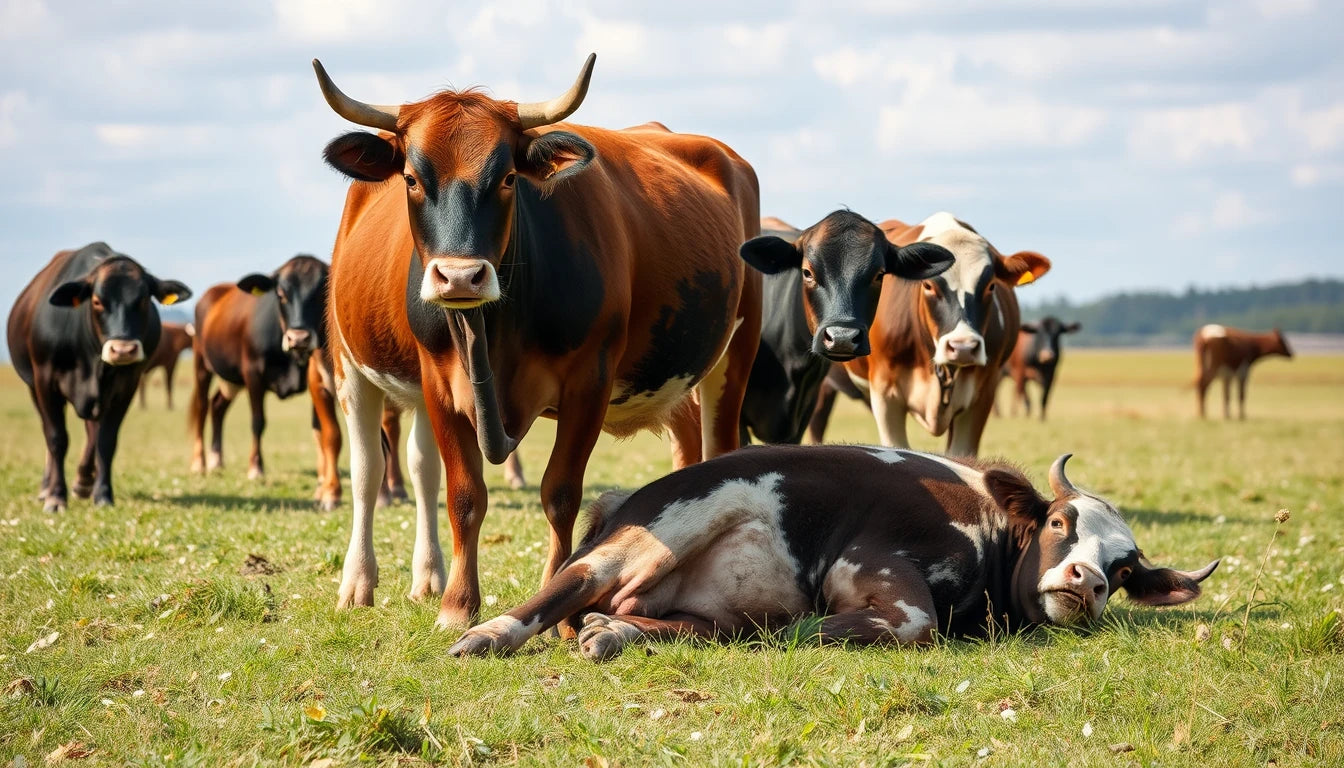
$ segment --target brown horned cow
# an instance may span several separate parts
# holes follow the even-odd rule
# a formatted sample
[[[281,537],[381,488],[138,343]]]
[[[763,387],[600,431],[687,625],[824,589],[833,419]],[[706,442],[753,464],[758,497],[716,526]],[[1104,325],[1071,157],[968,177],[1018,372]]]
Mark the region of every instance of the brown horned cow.
[[[1221,379],[1223,388],[1223,408],[1225,420],[1231,418],[1230,398],[1232,379],[1237,381],[1239,414],[1241,420],[1245,419],[1245,396],[1250,366],[1261,358],[1270,355],[1281,355],[1291,359],[1293,354],[1282,332],[1278,328],[1262,334],[1210,323],[1200,328],[1193,337],[1197,368],[1195,383],[1199,416],[1205,418],[1205,398],[1208,387],[1215,378]]]
[[[333,254],[330,318],[338,397],[349,427],[354,513],[338,606],[371,605],[378,578],[371,523],[383,459],[378,429],[386,400],[413,414],[407,462],[417,501],[417,535],[412,560],[411,598],[443,592],[438,625],[470,625],[481,605],[475,554],[488,500],[481,459],[502,463],[539,415],[557,419],[555,443],[539,489],[551,531],[544,580],[569,556],[587,461],[601,431],[624,436],[642,429],[669,429],[678,467],[736,449],[741,400],[760,334],[762,280],[738,258],[738,245],[759,232],[759,190],[754,170],[726,145],[707,137],[673,133],[658,125],[610,130],[559,122],[577,109],[586,94],[595,57],[589,57],[573,87],[552,101],[528,104],[496,100],[475,91],[446,91],[401,107],[364,104],[344,95],[314,61],[323,94],[337,114],[380,133],[352,132],[333,140],[324,151],[328,163],[352,179]],[[447,511],[453,534],[453,558],[446,578],[436,525],[440,454],[447,469]]]

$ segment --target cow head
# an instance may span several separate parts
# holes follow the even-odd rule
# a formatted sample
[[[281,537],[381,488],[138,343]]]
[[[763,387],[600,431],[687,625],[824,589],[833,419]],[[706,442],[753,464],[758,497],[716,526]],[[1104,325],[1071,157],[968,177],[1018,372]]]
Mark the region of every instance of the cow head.
[[[1024,251],[1006,257],[969,226],[946,213],[939,213],[922,222],[920,239],[942,245],[956,257],[953,265],[939,276],[925,280],[922,285],[923,315],[934,341],[933,364],[939,366],[982,366],[987,364],[985,335],[992,313],[997,312],[994,292],[1031,282],[1045,274],[1050,268],[1050,261],[1039,253]]]
[[[1049,365],[1057,361],[1060,355],[1060,337],[1064,334],[1078,332],[1082,327],[1077,321],[1066,325],[1053,316],[1048,316],[1035,323],[1023,323],[1020,328],[1021,332],[1032,337],[1025,351],[1025,360],[1029,363]]]
[[[325,324],[327,300],[327,283],[329,268],[326,263],[310,255],[301,254],[295,256],[269,275],[255,273],[244,276],[236,284],[238,289],[259,297],[274,293],[277,300],[282,331],[282,349],[300,358],[325,345]]]
[[[1132,601],[1154,606],[1179,605],[1197,598],[1201,591],[1199,584],[1219,565],[1217,559],[1198,571],[1188,572],[1149,566],[1135,543],[1132,533],[1111,503],[1074,487],[1063,472],[1069,454],[1059,457],[1050,469],[1050,484],[1056,498],[1048,502],[1018,473],[993,468],[983,476],[990,496],[1007,513],[1019,553],[1010,588],[1015,611],[1030,623],[1079,624],[1099,618],[1111,594],[1123,587]]]
[[[531,183],[544,192],[558,182],[583,171],[596,155],[594,146],[576,134],[559,130],[540,133],[531,130],[561,121],[579,107],[587,91],[595,59],[591,54],[570,90],[551,101],[528,104],[494,100],[477,91],[445,92],[397,108],[360,103],[338,90],[318,61],[313,62],[323,94],[331,107],[347,120],[383,131],[377,135],[353,131],[334,140],[324,150],[325,161],[354,180],[378,183],[400,175],[405,186],[411,233],[423,267],[420,299],[450,309],[472,309],[502,297],[497,269],[510,241],[518,184]]]
[[[1276,328],[1273,331],[1277,340],[1277,347],[1271,351],[1274,353],[1282,355],[1291,359],[1293,357],[1293,353],[1283,333],[1280,329]]]
[[[150,327],[155,341],[158,334],[158,314],[151,304],[151,297],[166,306],[191,297],[191,290],[179,281],[157,279],[131,258],[118,254],[102,260],[83,278],[61,284],[49,295],[49,303],[55,306],[81,309],[87,312],[100,353],[100,359],[109,366],[132,365],[143,361],[146,356],[144,341]]]
[[[860,215],[844,210],[832,213],[802,233],[793,243],[772,234],[755,238],[740,246],[741,257],[749,264],[767,275],[795,269],[801,271],[804,311],[809,331],[813,333],[812,353],[838,362],[870,354],[868,331],[876,311],[883,275],[890,274],[909,280],[929,279],[948,269],[954,258],[946,249],[931,243],[914,243],[902,247],[888,242],[879,227]]]

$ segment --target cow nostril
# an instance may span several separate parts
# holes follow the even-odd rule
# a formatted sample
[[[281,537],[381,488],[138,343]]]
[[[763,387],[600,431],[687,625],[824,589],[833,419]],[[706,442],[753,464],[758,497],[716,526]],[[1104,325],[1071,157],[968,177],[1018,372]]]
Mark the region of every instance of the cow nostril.
[[[482,265],[472,277],[471,284],[474,287],[480,287],[485,281],[488,275],[487,269],[485,265]]]
[[[1094,587],[1094,594],[1098,597],[1103,597],[1105,592],[1105,586],[1100,584]]]

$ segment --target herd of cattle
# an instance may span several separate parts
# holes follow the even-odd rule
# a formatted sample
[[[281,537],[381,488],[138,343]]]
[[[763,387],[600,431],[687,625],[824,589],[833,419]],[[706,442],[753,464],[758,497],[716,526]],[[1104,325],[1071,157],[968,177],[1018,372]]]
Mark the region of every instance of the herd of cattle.
[[[70,494],[112,504],[112,464],[120,425],[147,369],[165,367],[170,408],[173,365],[188,346],[194,351],[192,471],[221,467],[223,417],[238,392],[248,392],[253,440],[248,475],[263,475],[264,396],[310,392],[318,461],[317,499],[326,510],[340,504],[338,406],[349,434],[354,521],[337,603],[372,606],[379,573],[373,546],[374,507],[406,495],[398,454],[401,414],[412,414],[406,459],[417,511],[410,598],[441,596],[440,627],[471,627],[481,605],[476,549],[488,502],[482,462],[507,463],[510,484],[524,485],[514,450],[540,415],[557,420],[555,442],[539,488],[551,535],[539,594],[519,608],[470,630],[452,650],[459,655],[513,649],[546,627],[579,634],[584,655],[605,659],[638,635],[732,636],[820,612],[822,636],[861,642],[928,642],[935,632],[974,632],[991,616],[1011,626],[1094,619],[1118,587],[1140,602],[1163,606],[1191,601],[1217,562],[1191,573],[1148,566],[1114,506],[1068,482],[1062,457],[1049,472],[1053,499],[1042,498],[1015,468],[975,460],[1000,379],[1007,376],[1030,413],[1025,383],[1040,382],[1042,419],[1060,357],[1060,336],[1079,329],[1051,318],[1022,324],[1014,289],[1045,276],[1051,261],[1030,250],[1005,255],[967,223],[942,212],[913,225],[836,211],[804,230],[760,215],[757,177],[749,164],[723,143],[650,123],[616,131],[561,122],[585,99],[595,58],[590,56],[571,89],[549,102],[500,102],[475,91],[443,92],[396,108],[363,103],[344,94],[314,60],[321,92],[338,115],[377,132],[348,132],[327,144],[324,160],[352,179],[330,264],[307,255],[204,291],[189,325],[162,323],[152,301],[169,306],[193,294],[100,242],[57,254],[20,295],[8,322],[10,356],[40,415],[48,451],[39,495],[48,511],[64,510]],[[676,472],[638,491],[604,496],[577,551],[572,544],[587,462],[601,431],[622,437],[644,429],[668,433]],[[1200,396],[1214,377],[1241,382],[1257,355],[1288,352],[1285,341],[1208,325],[1197,334]],[[883,446],[738,447],[750,443],[820,442],[834,398],[843,391],[870,405]],[[85,422],[88,440],[71,489],[65,476],[67,402]],[[935,436],[947,435],[947,457],[908,451],[906,414]],[[447,569],[436,529],[444,467],[453,556]]]

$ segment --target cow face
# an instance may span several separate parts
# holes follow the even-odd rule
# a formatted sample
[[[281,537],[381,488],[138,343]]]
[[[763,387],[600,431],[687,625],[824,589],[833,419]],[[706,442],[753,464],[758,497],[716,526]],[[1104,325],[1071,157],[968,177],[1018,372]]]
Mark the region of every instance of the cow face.
[[[309,255],[296,255],[269,276],[256,273],[247,275],[238,281],[237,288],[256,296],[264,296],[273,292],[277,298],[282,330],[282,349],[297,357],[303,357],[325,345],[325,324],[329,265]]]
[[[948,250],[930,243],[915,243],[902,247],[889,243],[879,228],[867,219],[848,211],[836,211],[802,233],[793,244],[776,236],[760,236],[741,245],[740,255],[749,264],[767,275],[795,269],[801,272],[804,311],[809,331],[813,333],[812,353],[838,362],[870,354],[868,331],[876,311],[883,277],[886,273],[910,280],[928,279],[945,271],[954,261]]]
[[[984,474],[985,486],[996,503],[1008,513],[1019,553],[1011,585],[1013,607],[1030,623],[1079,624],[1099,618],[1111,594],[1123,587],[1133,601],[1149,605],[1178,605],[1197,598],[1201,592],[1199,584],[1218,566],[1218,560],[1193,573],[1149,566],[1143,557],[1130,530],[1113,505],[1098,497],[1074,488],[1063,472],[1069,455],[1063,455],[1051,467],[1050,484],[1057,498],[1048,502],[1018,475],[994,469]]]
[[[1293,353],[1281,329],[1275,328],[1274,333],[1277,339],[1277,347],[1273,352],[1282,355],[1291,359],[1293,357]]]
[[[1022,333],[1029,335],[1030,339],[1025,350],[1025,358],[1027,362],[1045,366],[1056,362],[1060,355],[1060,339],[1062,335],[1079,331],[1081,327],[1080,323],[1075,322],[1066,325],[1053,316],[1048,316],[1035,323],[1023,323],[1020,329]]]
[[[1050,261],[1036,252],[1024,251],[1005,257],[969,226],[946,213],[939,213],[922,223],[921,239],[942,245],[956,257],[953,265],[941,275],[924,281],[922,287],[924,317],[935,346],[932,361],[937,366],[984,366],[987,362],[985,334],[993,313],[998,313],[995,292],[1033,281],[1049,271]]]
[[[49,297],[49,303],[55,306],[81,309],[87,312],[102,362],[110,366],[125,366],[142,362],[146,356],[144,345],[145,332],[152,324],[157,327],[157,312],[151,305],[152,298],[167,306],[190,297],[191,290],[176,280],[159,280],[127,256],[115,255],[99,263],[84,278],[64,283],[56,288]]]
[[[580,136],[566,131],[531,132],[527,130],[557,122],[578,108],[586,91],[595,57],[590,56],[571,91],[549,102],[530,104],[496,101],[476,91],[446,92],[398,108],[376,107],[349,99],[332,84],[318,63],[314,62],[323,91],[332,107],[350,120],[387,131],[378,135],[355,131],[329,143],[324,153],[327,163],[356,181],[381,182],[400,175],[405,186],[410,228],[422,271],[420,299],[450,309],[470,309],[501,298],[498,266],[511,241],[519,185],[530,184],[543,194],[559,182],[580,172],[595,158],[595,148]]]

